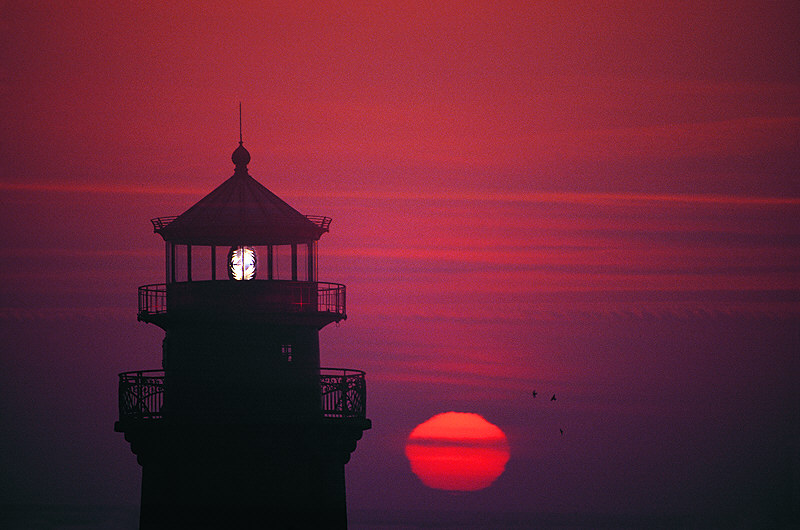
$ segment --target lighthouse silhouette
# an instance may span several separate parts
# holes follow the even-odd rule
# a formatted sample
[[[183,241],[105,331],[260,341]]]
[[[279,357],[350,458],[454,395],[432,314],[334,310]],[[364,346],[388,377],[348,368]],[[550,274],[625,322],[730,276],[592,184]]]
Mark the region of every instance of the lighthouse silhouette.
[[[165,240],[165,283],[139,286],[138,319],[164,329],[162,369],[126,372],[119,375],[119,418],[114,430],[123,433],[142,468],[140,528],[347,528],[344,466],[370,422],[366,417],[366,381],[362,370],[320,368],[319,329],[346,318],[345,285],[317,281],[317,242],[329,229],[331,218],[301,214],[248,175],[249,152],[244,147],[241,139],[232,156],[234,174],[180,216],[152,218],[153,230]]]

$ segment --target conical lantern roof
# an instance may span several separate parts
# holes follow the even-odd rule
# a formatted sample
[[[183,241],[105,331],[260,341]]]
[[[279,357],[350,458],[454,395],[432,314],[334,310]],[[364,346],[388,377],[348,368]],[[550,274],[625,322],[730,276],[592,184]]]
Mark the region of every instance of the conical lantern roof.
[[[250,161],[250,153],[240,144],[233,154],[232,159],[236,167],[234,174],[193,206],[176,218],[158,218],[152,220],[155,230],[168,242],[202,245],[278,245],[307,242],[317,240],[326,232],[330,219],[322,217],[307,217],[296,210],[249,175],[246,164]]]

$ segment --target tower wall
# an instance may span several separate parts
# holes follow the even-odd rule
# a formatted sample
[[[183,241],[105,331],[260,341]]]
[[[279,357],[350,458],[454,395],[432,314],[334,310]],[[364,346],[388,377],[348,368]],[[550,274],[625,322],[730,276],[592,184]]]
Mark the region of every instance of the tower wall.
[[[165,413],[175,420],[204,422],[211,418],[229,423],[273,421],[284,418],[318,418],[320,409],[320,358],[318,332],[316,328],[307,326],[283,326],[254,322],[220,322],[201,321],[176,323],[166,328],[163,357],[166,382],[164,400]]]
[[[198,426],[175,429],[165,425],[160,431],[128,436],[136,451],[143,469],[140,529],[206,528],[347,528],[344,466],[363,428],[320,424],[314,427],[295,424],[274,424],[268,427],[219,429]]]

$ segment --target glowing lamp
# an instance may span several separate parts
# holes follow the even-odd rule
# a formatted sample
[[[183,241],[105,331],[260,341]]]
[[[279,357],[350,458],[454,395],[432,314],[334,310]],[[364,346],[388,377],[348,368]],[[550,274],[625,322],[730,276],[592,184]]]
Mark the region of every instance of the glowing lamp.
[[[256,251],[253,247],[245,246],[237,246],[230,249],[228,255],[228,270],[229,278],[235,280],[250,280],[255,278],[257,265]]]

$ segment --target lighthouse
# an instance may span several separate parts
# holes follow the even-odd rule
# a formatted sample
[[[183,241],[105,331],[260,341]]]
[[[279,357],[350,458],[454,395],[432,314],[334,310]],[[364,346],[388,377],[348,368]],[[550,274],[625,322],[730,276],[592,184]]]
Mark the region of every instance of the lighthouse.
[[[320,367],[319,330],[346,318],[346,286],[318,281],[317,243],[330,227],[329,217],[301,214],[253,178],[247,170],[251,158],[240,137],[239,146],[233,151],[234,174],[180,216],[152,218],[153,229],[165,242],[165,275],[163,283],[143,285],[138,289],[138,320],[163,328],[162,369],[125,372],[119,375],[119,417],[114,430],[123,433],[142,468],[140,529],[187,528],[347,528],[344,466],[370,422],[366,417],[366,375],[360,370]]]

